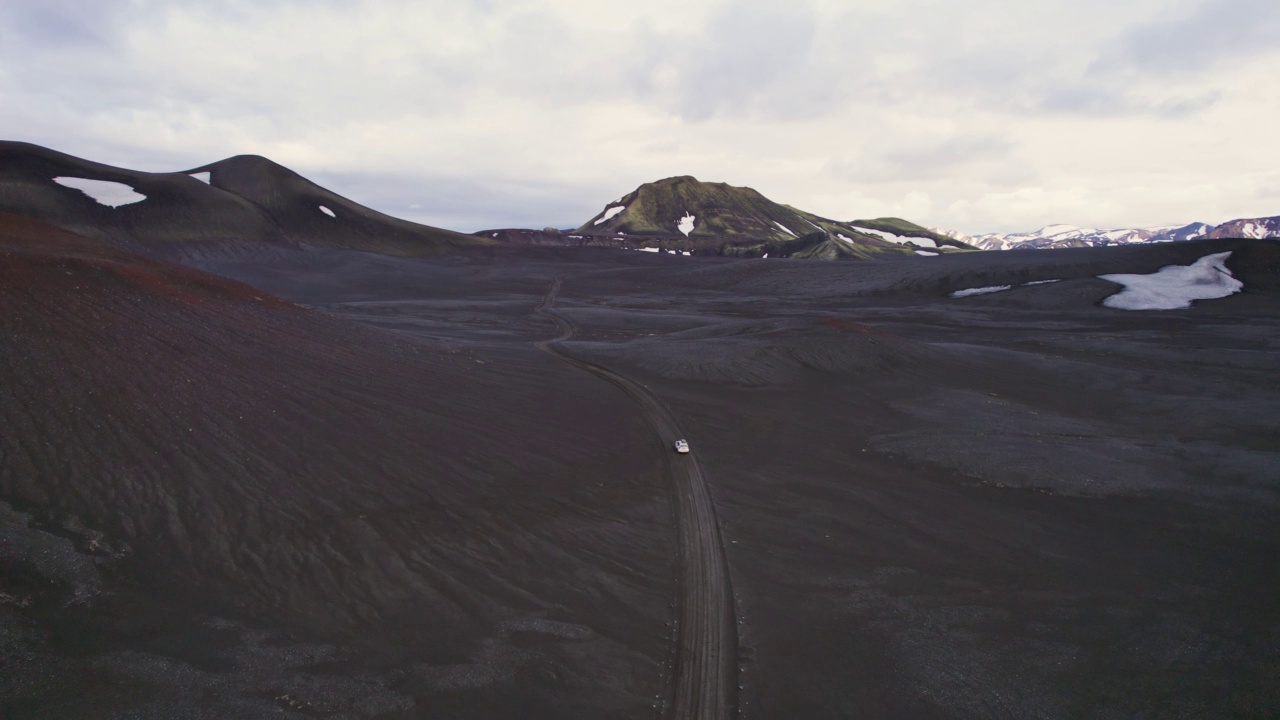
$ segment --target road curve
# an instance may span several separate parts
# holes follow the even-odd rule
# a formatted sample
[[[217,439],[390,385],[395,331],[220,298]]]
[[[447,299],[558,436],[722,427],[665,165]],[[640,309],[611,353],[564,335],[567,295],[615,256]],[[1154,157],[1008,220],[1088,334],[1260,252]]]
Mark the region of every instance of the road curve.
[[[678,720],[726,720],[734,714],[736,703],[736,662],[737,640],[730,581],[717,518],[703,470],[693,451],[673,461],[673,493],[681,568],[678,592],[678,619],[675,662],[672,674],[674,688],[669,717]],[[568,355],[557,347],[558,343],[573,337],[574,325],[552,308],[562,281],[557,277],[536,311],[552,319],[562,332],[558,338],[534,343],[536,347],[563,361],[612,383],[638,403],[668,450],[676,439],[683,437],[673,415],[650,390],[640,384],[593,363]]]

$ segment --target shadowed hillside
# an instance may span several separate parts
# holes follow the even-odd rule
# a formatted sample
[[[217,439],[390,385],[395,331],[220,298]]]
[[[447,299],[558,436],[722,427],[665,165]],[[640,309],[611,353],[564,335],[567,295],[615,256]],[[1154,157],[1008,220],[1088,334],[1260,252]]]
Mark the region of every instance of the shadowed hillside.
[[[484,239],[392,218],[343,198],[266,159],[253,156],[236,157],[184,172],[149,173],[103,165],[26,143],[0,142],[0,210],[25,215],[89,237],[101,239],[121,248],[165,258],[184,258],[208,253],[233,254],[245,246],[264,245],[286,248],[304,245],[355,249],[398,255],[418,256],[486,244]],[[68,177],[72,183],[89,180],[106,189],[131,194],[129,201],[114,206],[78,189],[54,180]]]

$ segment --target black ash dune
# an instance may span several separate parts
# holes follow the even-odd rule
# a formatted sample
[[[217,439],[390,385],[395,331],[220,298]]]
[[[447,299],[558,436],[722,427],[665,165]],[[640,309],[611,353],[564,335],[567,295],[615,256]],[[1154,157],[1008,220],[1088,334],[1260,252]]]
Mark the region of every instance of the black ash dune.
[[[2,217],[3,378],[0,491],[8,504],[0,612],[22,647],[7,649],[4,708],[16,717],[111,717],[141,710],[192,717],[199,707],[230,717],[277,716],[280,695],[300,698],[318,713],[448,707],[450,717],[598,717],[605,709],[628,718],[651,706],[663,686],[674,544],[665,487],[647,484],[657,459],[629,440],[646,429],[608,384],[583,378],[527,346],[500,348],[412,340],[297,307],[238,283],[125,254],[24,218]],[[73,575],[11,548],[58,542],[66,537]]]
[[[742,718],[1267,717],[1279,710],[1280,467],[1280,242],[1242,239],[837,263],[679,256],[598,248],[488,246],[423,257],[400,257],[309,241],[301,219],[287,239],[226,236],[193,253],[176,213],[133,240],[115,224],[87,239],[28,218],[0,215],[0,641],[0,709],[15,717],[662,718],[689,706],[677,703],[685,598],[676,458],[641,406],[618,386],[536,350],[563,332],[538,310],[556,278],[555,314],[574,332],[555,347],[660,403],[694,447],[726,560],[736,643],[736,709]],[[1100,304],[1120,288],[1099,274],[1146,273],[1222,251],[1243,292],[1176,311],[1130,312]],[[229,192],[276,221],[292,218],[255,184],[256,160]],[[4,200],[36,212],[51,195],[29,183]],[[185,268],[126,253],[131,243],[157,257],[180,257]],[[953,299],[955,290],[1008,285],[1004,291]]]

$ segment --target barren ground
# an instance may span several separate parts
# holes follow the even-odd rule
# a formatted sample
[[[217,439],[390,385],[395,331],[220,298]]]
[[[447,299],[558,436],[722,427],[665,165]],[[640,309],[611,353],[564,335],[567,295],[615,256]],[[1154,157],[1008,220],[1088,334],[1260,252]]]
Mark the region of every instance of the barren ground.
[[[619,386],[537,350],[562,331],[537,309],[557,277],[555,309],[575,330],[557,349],[646,388],[691,441],[714,507],[734,597],[740,717],[881,718],[1265,717],[1280,710],[1280,457],[1280,243],[1228,241],[1114,249],[993,253],[872,263],[699,259],[597,249],[499,249],[418,261],[334,250],[207,248],[188,263],[236,282],[111,252],[91,242],[8,220],[0,250],[0,500],[0,705],[12,718],[164,717],[543,718],[663,717],[673,700],[682,562],[669,442]],[[1227,249],[1247,292],[1182,311],[1134,313],[1099,306],[1115,287],[1096,274],[1149,271]],[[1062,281],[956,300],[950,290],[1051,279]]]

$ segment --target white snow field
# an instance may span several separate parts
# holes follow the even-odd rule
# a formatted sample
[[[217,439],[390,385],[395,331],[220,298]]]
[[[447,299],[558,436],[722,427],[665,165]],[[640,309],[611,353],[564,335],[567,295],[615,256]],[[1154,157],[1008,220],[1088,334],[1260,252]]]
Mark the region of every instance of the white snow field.
[[[599,225],[611,219],[625,210],[627,206],[615,206],[607,209],[602,217],[593,223],[593,225]]]
[[[798,235],[777,221],[773,221],[776,226],[785,232],[795,237],[799,237]]]
[[[1240,291],[1244,284],[1233,277],[1225,265],[1231,251],[1208,255],[1187,266],[1169,265],[1151,274],[1118,274],[1100,275],[1100,279],[1123,285],[1124,289],[1106,298],[1102,303],[1108,307],[1127,310],[1159,310],[1182,309],[1190,307],[1193,301],[1223,298]]]
[[[686,215],[682,217],[678,224],[677,229],[687,237],[694,228],[695,216],[686,211]]]
[[[60,176],[52,179],[60,185],[78,190],[103,205],[109,206],[113,208],[146,200],[146,196],[135,191],[131,186],[121,183],[73,177],[64,177]]]
[[[1241,228],[1240,233],[1242,237],[1258,239],[1268,238],[1269,234],[1266,228],[1254,222],[1248,222]]]
[[[206,184],[211,184],[211,172],[207,171],[203,172],[191,173],[190,176]]]
[[[336,214],[330,209],[322,205],[317,206],[321,212],[327,215],[332,218],[336,218]]]
[[[1011,289],[1012,285],[1002,285],[998,286],[992,286],[972,288],[954,291],[950,295],[951,298],[960,298],[997,292]]]

